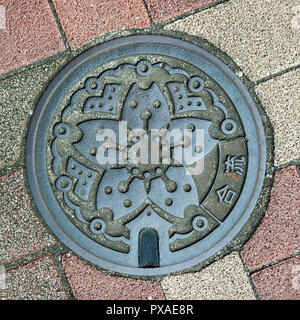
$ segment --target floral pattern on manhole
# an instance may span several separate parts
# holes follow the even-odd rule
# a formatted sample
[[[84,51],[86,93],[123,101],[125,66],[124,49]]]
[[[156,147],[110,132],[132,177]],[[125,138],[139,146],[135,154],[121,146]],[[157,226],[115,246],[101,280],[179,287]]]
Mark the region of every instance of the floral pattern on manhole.
[[[154,275],[187,268],[208,258],[228,243],[247,221],[258,197],[263,180],[265,155],[263,129],[256,107],[243,85],[227,66],[207,52],[187,42],[162,36],[133,36],[114,40],[86,51],[66,66],[53,80],[41,98],[32,118],[27,145],[27,165],[30,186],[37,205],[45,220],[60,239],[78,254],[106,269],[137,275]]]

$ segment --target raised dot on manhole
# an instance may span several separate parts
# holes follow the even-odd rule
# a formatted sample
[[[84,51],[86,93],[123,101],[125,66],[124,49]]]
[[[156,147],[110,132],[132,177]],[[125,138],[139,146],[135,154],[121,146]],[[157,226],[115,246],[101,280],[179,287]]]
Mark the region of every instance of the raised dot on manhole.
[[[232,130],[233,128],[233,127],[232,123],[228,123],[225,125],[225,129],[228,131]]]
[[[90,155],[95,156],[97,153],[97,149],[95,148],[91,148],[90,151]]]
[[[111,194],[112,192],[112,188],[110,186],[106,186],[104,189],[105,193],[107,194]]]
[[[171,198],[166,198],[165,201],[165,205],[170,206],[172,205],[173,201]]]
[[[156,100],[153,102],[153,106],[156,108],[159,108],[161,104],[162,103],[158,100]]]
[[[186,192],[190,192],[191,190],[192,189],[190,184],[186,184],[183,186],[183,190]]]
[[[128,185],[126,181],[121,181],[120,183],[119,181],[118,187],[118,191],[122,193],[126,193],[128,190]]]
[[[196,145],[194,149],[196,153],[201,153],[203,149],[201,145],[197,145],[197,147]]]
[[[58,133],[62,135],[66,133],[66,128],[61,126],[62,127],[59,127],[58,131],[60,132]]]
[[[244,243],[254,231],[251,226],[257,225],[264,211],[259,206],[255,209],[265,178],[265,168],[270,166],[270,155],[266,148],[265,129],[251,92],[243,84],[243,77],[238,79],[240,67],[232,61],[233,73],[226,63],[217,57],[223,57],[220,51],[200,38],[195,38],[192,43],[162,35],[146,35],[137,34],[107,41],[87,50],[63,68],[53,79],[35,107],[27,135],[26,150],[26,166],[28,180],[35,203],[42,216],[59,239],[76,254],[109,271],[142,277],[162,275],[190,269],[195,265],[206,265],[207,261],[213,261],[234,237]],[[247,223],[249,232],[238,234]],[[99,135],[105,132],[107,136],[98,141]],[[266,186],[268,194],[272,186],[269,182]],[[97,147],[103,144],[106,139],[105,150]],[[160,130],[166,128],[169,133],[165,135]],[[204,135],[197,137],[198,128]],[[252,214],[254,209],[262,214]],[[126,159],[130,150],[130,161]]]
[[[137,102],[133,100],[131,102],[130,100],[129,106],[132,108],[136,108],[137,106]]]
[[[190,131],[194,131],[195,129],[195,128],[194,124],[190,123],[191,124],[188,124],[186,128]]]
[[[144,120],[149,120],[152,116],[152,112],[148,109],[143,109],[140,114],[141,119]]]
[[[126,198],[123,202],[124,207],[130,207],[132,203],[131,204],[131,200],[127,199]]]
[[[98,134],[99,132],[99,134],[103,133],[104,129],[104,127],[102,126],[98,126],[96,130]]]
[[[149,67],[145,64],[143,64],[140,66],[140,70],[143,72],[147,72],[148,68]]]
[[[177,188],[177,183],[175,181],[169,180],[166,184],[166,190],[169,192],[174,192]]]
[[[62,180],[60,183],[61,187],[63,188],[67,188],[69,184],[66,180]]]
[[[204,221],[200,219],[199,220],[198,219],[196,223],[197,227],[202,228],[204,225]]]
[[[146,171],[145,173],[144,171],[144,177],[146,178],[150,177],[150,173]]]
[[[160,169],[159,167],[155,169],[155,171],[158,175],[159,174],[162,172],[161,167]]]
[[[102,227],[101,223],[97,222],[96,223],[95,222],[93,226],[95,230],[100,230]]]
[[[200,86],[201,85],[199,81],[195,80],[192,82],[192,86],[194,89],[198,89]]]
[[[97,83],[95,82],[90,82],[90,88],[92,89],[96,89],[97,87]]]

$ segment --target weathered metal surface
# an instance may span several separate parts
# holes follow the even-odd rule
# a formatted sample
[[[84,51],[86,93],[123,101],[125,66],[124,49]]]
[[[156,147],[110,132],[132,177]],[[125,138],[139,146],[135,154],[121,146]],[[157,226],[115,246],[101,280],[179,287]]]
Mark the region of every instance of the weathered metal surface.
[[[189,43],[168,37],[143,35],[117,39],[95,47],[80,55],[65,67],[53,80],[41,98],[33,116],[27,142],[27,165],[29,181],[33,196],[42,215],[55,234],[76,253],[106,269],[137,275],[155,275],[184,269],[208,258],[222,248],[238,233],[249,217],[258,197],[264,176],[265,148],[263,129],[256,107],[242,83],[228,67],[209,53]]]

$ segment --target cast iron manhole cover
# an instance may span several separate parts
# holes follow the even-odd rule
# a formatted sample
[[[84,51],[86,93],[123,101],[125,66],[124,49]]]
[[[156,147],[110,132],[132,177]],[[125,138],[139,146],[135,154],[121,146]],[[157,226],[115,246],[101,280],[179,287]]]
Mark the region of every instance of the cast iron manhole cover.
[[[60,240],[82,257],[106,269],[136,275],[156,275],[184,269],[207,259],[225,246],[240,230],[249,218],[260,193],[265,171],[265,147],[263,127],[252,98],[236,75],[222,62],[206,51],[190,43],[164,36],[138,35],[113,40],[90,49],[71,62],[55,77],[42,96],[32,118],[27,143],[27,166],[29,183],[36,203],[44,219]]]

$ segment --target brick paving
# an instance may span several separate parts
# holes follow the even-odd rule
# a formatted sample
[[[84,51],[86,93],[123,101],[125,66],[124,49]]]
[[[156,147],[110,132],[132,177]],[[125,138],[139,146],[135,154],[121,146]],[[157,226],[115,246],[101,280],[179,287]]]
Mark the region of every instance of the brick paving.
[[[275,176],[272,194],[269,204],[267,212],[263,220],[253,236],[244,247],[241,253],[248,269],[253,270],[300,251],[300,239],[299,235],[300,225],[300,178],[295,166],[291,166],[277,172]]]
[[[0,6],[5,8],[5,24],[3,23],[4,28],[0,28],[0,74],[10,71],[22,66],[25,66],[38,60],[48,57],[65,50],[65,46],[47,0],[18,1],[6,0],[0,0]]]
[[[154,22],[161,22],[191,11],[202,7],[210,4],[216,2],[216,0],[192,0],[188,1],[182,0],[164,0],[163,2],[158,0],[146,0],[147,5],[149,9],[151,16]]]
[[[1,299],[101,299],[263,299],[271,300],[286,299],[300,300],[299,222],[300,207],[299,190],[299,104],[299,29],[293,18],[293,8],[297,5],[296,1],[269,0],[190,1],[168,1],[144,0],[111,1],[71,1],[63,0],[43,1],[0,0],[0,104],[2,117],[1,122],[0,205],[0,265],[5,267],[7,287],[0,290]],[[243,248],[220,259],[197,273],[168,276],[156,281],[145,281],[109,275],[84,262],[58,246],[54,237],[43,225],[32,208],[23,174],[24,166],[24,144],[27,124],[38,97],[49,80],[67,60],[72,51],[94,41],[99,42],[112,32],[132,28],[137,30],[142,28],[176,30],[206,38],[233,58],[251,81],[274,128],[275,154],[275,176],[273,190],[266,214],[257,230]]]
[[[287,260],[253,274],[252,277],[257,293],[260,299],[265,300],[300,300],[300,260],[299,256]]]
[[[150,21],[142,0],[123,0],[121,6],[119,0],[102,1],[100,2],[96,0],[88,1],[82,1],[70,0],[66,1],[58,0],[53,1],[58,16],[71,48],[77,48],[83,45],[87,42],[108,32],[121,29],[140,28],[150,27]]]
[[[66,274],[69,281],[75,297],[79,300],[107,300],[105,299],[114,300],[164,300],[164,295],[160,286],[159,282],[144,281],[127,278],[120,278],[107,275],[104,273],[99,271],[80,260],[76,256],[67,254],[63,256],[62,263]]]

